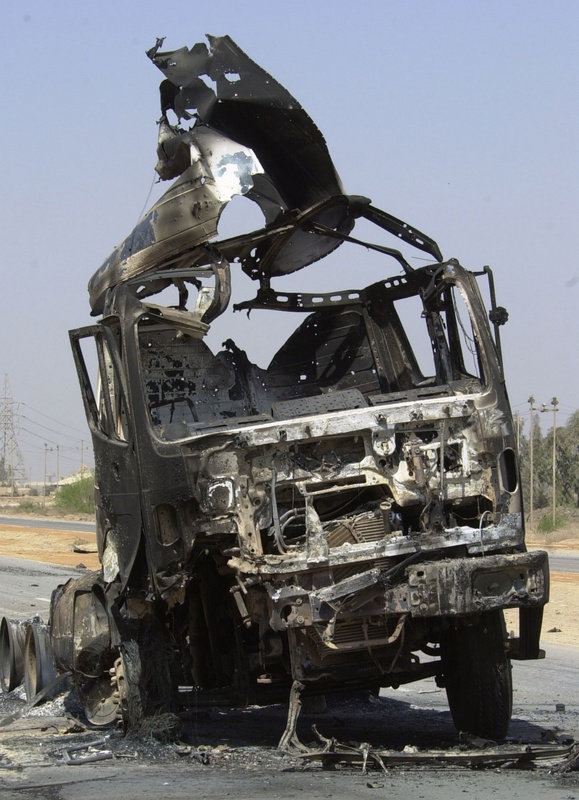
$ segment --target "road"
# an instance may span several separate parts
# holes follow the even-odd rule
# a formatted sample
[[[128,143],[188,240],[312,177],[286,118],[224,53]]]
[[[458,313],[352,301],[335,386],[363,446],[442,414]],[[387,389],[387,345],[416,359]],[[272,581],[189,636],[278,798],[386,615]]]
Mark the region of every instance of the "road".
[[[558,550],[556,551],[551,551],[549,555],[550,570],[553,572],[558,572],[579,573],[579,552],[570,550]]]
[[[0,525],[8,525],[22,527],[41,528],[78,531],[95,532],[95,524],[92,520],[91,522],[83,521],[43,518],[39,518],[16,516],[0,516]]]
[[[84,570],[72,569],[65,567],[22,559],[0,557],[0,616],[6,616],[11,619],[20,620],[26,620],[38,615],[47,621],[51,594],[57,585],[64,583],[71,577],[83,574]]]
[[[514,770],[472,770],[453,768],[419,769],[389,769],[385,775],[375,771],[363,776],[360,770],[322,771],[320,767],[299,769],[280,760],[279,769],[226,771],[218,767],[196,765],[184,759],[170,765],[148,764],[87,764],[80,767],[62,767],[48,770],[30,769],[17,779],[15,786],[0,788],[2,800],[47,800],[101,800],[115,797],[129,800],[190,800],[197,797],[206,800],[233,798],[240,800],[277,800],[303,797],[309,800],[364,800],[368,798],[375,800],[407,800],[411,798],[427,798],[431,800],[449,800],[466,796],[475,799],[495,797],[516,800],[575,800],[579,788],[572,778],[557,781],[543,772],[538,774]]]
[[[513,718],[508,737],[524,740],[532,740],[539,728],[563,729],[579,740],[579,647],[543,643],[546,649],[546,659],[527,661],[513,661]],[[432,709],[442,713],[448,710],[445,692],[436,687],[433,678],[401,687],[396,690],[382,690],[381,695],[402,699],[414,706]],[[556,707],[562,703],[565,708],[565,712],[557,712]]]
[[[94,740],[98,734],[59,734],[39,721],[34,732],[15,731],[13,736],[22,737],[16,757],[13,746],[6,746],[7,758],[0,763],[0,797],[4,800],[53,798],[57,800],[101,800],[114,797],[145,800],[188,800],[192,797],[247,800],[306,797],[310,800],[369,798],[446,800],[466,795],[474,798],[493,797],[515,800],[569,800],[579,797],[579,773],[557,778],[549,774],[547,766],[541,764],[534,770],[486,768],[474,770],[456,767],[391,767],[384,773],[372,768],[365,776],[359,766],[327,771],[317,762],[306,762],[279,754],[275,747],[284,723],[285,707],[278,707],[200,711],[184,737],[192,746],[192,754],[177,755],[174,746],[128,740],[117,740],[96,748],[97,753],[109,745],[116,759],[67,767],[56,755],[82,741]],[[310,742],[312,722],[325,736],[336,736],[339,741],[367,741],[376,746],[399,751],[404,747],[443,749],[456,746],[457,736],[450,719],[444,691],[437,688],[432,679],[382,692],[379,699],[354,707],[346,714],[333,707],[324,712],[302,712],[300,738]],[[552,646],[547,661],[514,664],[515,696],[510,741],[537,743],[549,738],[548,731],[579,737],[579,706],[577,694],[577,648]],[[0,726],[0,753],[9,733]],[[556,703],[565,703],[565,712],[556,712]],[[198,756],[202,750],[207,755],[203,762]],[[0,718],[4,716],[0,696]]]

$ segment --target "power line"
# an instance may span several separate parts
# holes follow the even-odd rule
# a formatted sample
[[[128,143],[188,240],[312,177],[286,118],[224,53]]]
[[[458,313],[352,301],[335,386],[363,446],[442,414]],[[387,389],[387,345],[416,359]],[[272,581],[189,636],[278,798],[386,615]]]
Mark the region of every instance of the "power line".
[[[36,426],[62,437],[68,438],[74,441],[79,441],[80,439],[69,434],[63,433],[57,430],[55,430],[39,423],[32,419],[24,415],[20,415],[19,418],[31,423]]]
[[[23,406],[29,409],[35,413],[63,427],[76,432],[82,435],[85,432],[72,426],[67,425],[58,420],[53,418],[46,414],[32,407],[28,404],[23,402],[19,402],[19,405]]]
[[[77,452],[84,448],[84,440],[78,440],[78,444],[75,446],[63,446],[58,442],[46,437],[40,436],[22,427],[19,432],[22,431],[39,439],[42,444],[30,442],[20,437],[20,442],[37,453],[43,452],[45,444],[49,444],[55,447],[59,447],[61,453],[68,453]]]

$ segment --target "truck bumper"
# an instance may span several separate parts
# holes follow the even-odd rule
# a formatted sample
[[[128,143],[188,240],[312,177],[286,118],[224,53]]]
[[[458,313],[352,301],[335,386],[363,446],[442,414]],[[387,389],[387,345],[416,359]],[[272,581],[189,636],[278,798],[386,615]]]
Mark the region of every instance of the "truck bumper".
[[[386,612],[405,612],[414,617],[441,617],[468,615],[497,609],[541,607],[549,601],[549,586],[548,555],[544,550],[508,555],[490,555],[477,558],[462,558],[414,564],[406,569],[407,580],[386,592]]]

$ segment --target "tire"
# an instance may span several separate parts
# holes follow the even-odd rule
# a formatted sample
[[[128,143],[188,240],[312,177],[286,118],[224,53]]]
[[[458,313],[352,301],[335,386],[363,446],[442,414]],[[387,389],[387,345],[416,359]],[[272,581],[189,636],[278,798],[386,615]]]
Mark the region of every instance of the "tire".
[[[121,642],[120,656],[115,663],[117,687],[119,694],[121,718],[126,731],[138,732],[146,718],[156,717],[172,710],[172,680],[167,652],[169,647],[166,632],[161,623],[149,621],[149,625],[142,625],[140,630],[133,632],[134,638],[126,638]]]
[[[459,626],[448,629],[441,639],[441,651],[443,675],[449,706],[454,723],[459,732],[469,733],[486,739],[503,739],[507,734],[512,712],[512,684],[511,665],[505,645],[506,631],[502,610],[482,613],[475,624]]]

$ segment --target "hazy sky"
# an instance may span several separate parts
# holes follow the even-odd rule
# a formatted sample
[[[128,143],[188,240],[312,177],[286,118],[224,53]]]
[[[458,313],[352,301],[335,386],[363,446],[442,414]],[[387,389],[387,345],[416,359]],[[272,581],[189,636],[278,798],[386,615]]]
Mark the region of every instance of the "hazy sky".
[[[57,444],[61,476],[76,470],[90,443],[66,331],[90,323],[86,286],[90,276],[139,219],[154,179],[159,73],[143,53],[162,35],[168,50],[201,41],[206,33],[228,35],[295,96],[322,130],[347,193],[368,195],[376,205],[424,231],[438,242],[445,257],[455,257],[468,268],[493,267],[499,301],[511,315],[502,335],[510,395],[514,409],[526,412],[530,393],[541,403],[559,397],[562,423],[579,405],[579,264],[571,252],[579,221],[579,3],[575,0],[369,0],[356,3],[333,0],[170,2],[103,0],[92,4],[69,0],[11,0],[0,9],[3,114],[2,149],[2,266],[3,312],[0,318],[0,386],[8,376],[27,475],[41,481],[46,458],[48,472],[54,474]],[[359,285],[344,264],[343,289]]]

